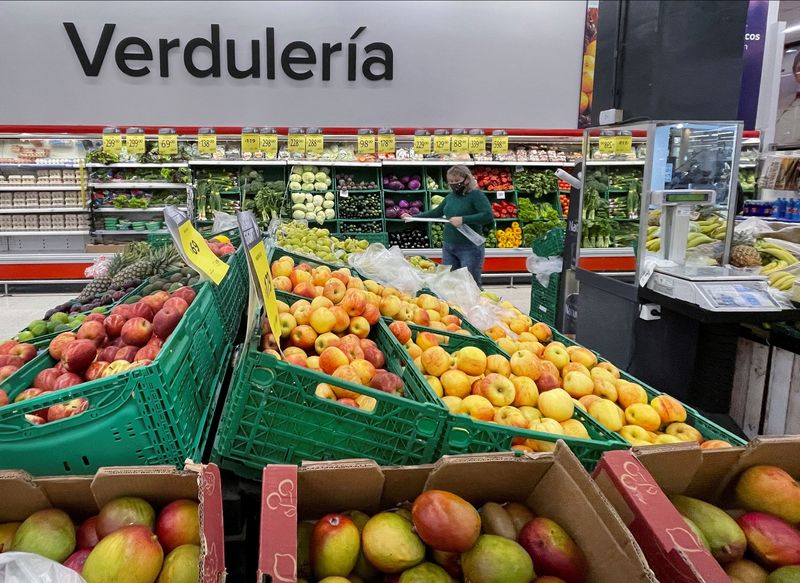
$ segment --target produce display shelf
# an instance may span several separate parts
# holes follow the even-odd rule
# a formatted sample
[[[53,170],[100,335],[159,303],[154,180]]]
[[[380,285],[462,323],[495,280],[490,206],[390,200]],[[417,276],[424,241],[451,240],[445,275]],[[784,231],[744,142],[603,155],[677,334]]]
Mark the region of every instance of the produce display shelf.
[[[426,159],[422,160],[383,160],[381,165],[388,166],[449,166],[458,165],[473,166],[481,163],[477,163],[471,160],[454,160],[432,159]]]
[[[642,160],[590,160],[587,162],[587,166],[644,166],[646,161]]]
[[[426,195],[426,189],[410,190],[394,190],[384,189],[384,195],[402,195],[404,196],[409,195]]]
[[[91,263],[96,259],[105,254],[103,253],[93,253],[77,252],[73,253],[65,252],[52,254],[32,253],[8,254],[0,254],[0,264],[15,264],[19,263],[30,264],[75,263]]]
[[[49,168],[53,170],[67,168],[80,168],[80,164],[32,164],[28,162],[20,162],[19,164],[12,162],[0,162],[0,168]]]
[[[510,218],[501,218],[495,217],[492,219],[496,222],[513,221],[520,221],[520,219],[516,217]]]
[[[82,190],[82,186],[73,184],[57,185],[48,184],[46,185],[34,185],[30,184],[10,185],[3,184],[0,188],[0,191],[78,191]]]
[[[291,161],[283,160],[248,160],[244,159],[236,160],[230,160],[195,159],[187,161],[189,166],[240,166],[244,165],[259,166],[285,166]],[[302,161],[296,162],[302,164]]]
[[[86,213],[91,212],[87,209],[82,207],[26,207],[24,208],[16,208],[12,209],[0,208],[0,214],[30,214],[53,213]]]
[[[355,160],[351,161],[343,160],[331,160],[333,161],[317,160],[316,163],[311,165],[340,167],[381,167],[382,165],[381,161],[361,162]]]
[[[168,230],[164,229],[154,230],[113,230],[99,229],[97,230],[93,230],[92,233],[98,235],[138,235],[161,234],[167,234]]]
[[[112,189],[186,189],[192,185],[185,183],[153,182],[136,182],[120,181],[118,182],[93,182],[89,184],[89,187],[97,189],[103,189],[107,190]]]
[[[576,162],[566,161],[562,162],[550,161],[475,161],[475,165],[496,166],[505,166],[514,167],[518,166],[529,167],[574,167]]]
[[[147,163],[125,162],[121,162],[119,163],[106,164],[94,163],[89,163],[84,166],[87,168],[161,168],[183,168],[188,167],[188,162],[156,163]]]
[[[94,208],[94,212],[99,213],[140,213],[163,212],[167,207],[161,207],[133,208],[122,208],[104,207]],[[185,211],[187,207],[179,207],[179,210]]]
[[[54,236],[63,235],[68,236],[85,235],[89,236],[89,231],[87,228],[86,230],[40,231],[0,231],[0,236]]]
[[[382,189],[335,189],[336,193],[346,192],[350,195],[356,195],[362,193],[368,194],[371,193],[380,193]],[[318,193],[321,192],[330,192],[328,191],[313,191]],[[291,191],[294,192],[304,192],[302,191]]]

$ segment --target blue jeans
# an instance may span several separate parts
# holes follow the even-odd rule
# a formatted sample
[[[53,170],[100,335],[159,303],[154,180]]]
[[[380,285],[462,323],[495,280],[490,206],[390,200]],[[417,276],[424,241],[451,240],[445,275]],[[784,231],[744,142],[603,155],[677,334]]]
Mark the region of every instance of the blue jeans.
[[[481,276],[485,253],[485,248],[482,246],[469,245],[463,246],[452,246],[445,243],[442,250],[442,264],[451,266],[452,271],[464,267],[466,267],[479,287],[481,287]]]

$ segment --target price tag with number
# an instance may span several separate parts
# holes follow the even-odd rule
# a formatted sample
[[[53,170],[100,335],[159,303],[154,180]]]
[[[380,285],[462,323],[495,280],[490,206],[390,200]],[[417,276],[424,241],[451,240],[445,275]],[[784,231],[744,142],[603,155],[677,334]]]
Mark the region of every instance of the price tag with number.
[[[485,144],[485,136],[469,136],[469,154],[480,154],[484,153],[486,149]]]
[[[447,135],[437,135],[433,137],[433,146],[435,154],[449,154],[451,151],[451,136]]]
[[[214,134],[199,134],[198,137],[198,152],[201,154],[215,154],[217,145],[217,136]]]
[[[144,154],[146,150],[145,139],[145,134],[126,134],[126,149],[129,154]]]
[[[429,155],[432,151],[432,140],[430,136],[415,136],[413,141],[413,145],[414,153],[420,155]]]
[[[104,153],[117,154],[121,153],[122,145],[122,135],[118,133],[113,134],[103,134],[102,139],[103,144],[102,147]]]
[[[305,137],[305,150],[306,154],[316,156],[318,157],[322,155],[324,147],[324,137],[320,134],[307,134]]]
[[[277,134],[261,134],[259,138],[259,147],[260,151],[264,152],[267,157],[276,157],[278,149],[278,138]]]
[[[496,155],[504,155],[508,153],[509,143],[508,136],[494,136],[492,139],[492,153]]]
[[[378,152],[382,154],[395,154],[395,134],[382,134],[378,136]]]
[[[288,134],[287,147],[289,154],[305,154],[306,148],[306,144],[305,140],[306,136],[303,134]]]
[[[376,143],[374,135],[359,135],[357,139],[357,154],[367,155],[375,153]]]
[[[250,133],[246,134],[241,134],[241,153],[252,153],[257,152],[260,144],[259,135],[254,133]]]
[[[506,192],[504,191],[496,191],[497,198],[501,200],[504,200],[506,197]]]
[[[601,136],[599,139],[599,152],[605,154],[613,154],[615,151],[615,141],[616,141],[614,136]]]
[[[229,270],[229,266],[215,255],[208,246],[205,240],[193,226],[187,216],[174,206],[168,206],[164,213],[166,223],[174,241],[188,265],[201,274],[209,278],[214,284],[219,285]]]
[[[176,155],[178,152],[178,144],[177,135],[173,134],[158,135],[158,147],[159,155],[166,156]]]
[[[617,154],[627,154],[631,152],[632,148],[632,136],[617,136],[615,141],[615,145],[614,152]]]
[[[451,145],[451,149],[453,153],[460,154],[465,154],[469,152],[469,141],[468,136],[455,135],[457,136],[452,136]]]

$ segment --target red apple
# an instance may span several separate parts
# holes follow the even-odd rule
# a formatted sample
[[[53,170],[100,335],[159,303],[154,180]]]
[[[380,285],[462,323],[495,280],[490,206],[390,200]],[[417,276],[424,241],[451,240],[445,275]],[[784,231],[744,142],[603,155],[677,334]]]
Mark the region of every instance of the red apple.
[[[30,388],[24,390],[17,395],[14,399],[15,403],[21,402],[38,396],[44,392],[43,390],[36,388]]]
[[[144,346],[149,340],[152,335],[152,325],[149,321],[142,317],[133,317],[126,322],[123,327],[120,336],[126,345]]]
[[[97,348],[93,341],[85,339],[76,339],[67,345],[62,355],[62,360],[69,372],[81,373],[85,371],[94,360],[97,355]]]
[[[153,320],[153,334],[157,337],[163,339],[167,339],[177,326],[181,319],[183,313],[173,306],[168,305],[169,300],[160,311],[155,316]]]
[[[12,365],[7,365],[0,367],[0,381],[4,380],[9,377],[17,371],[19,367]]]
[[[56,360],[60,360],[66,346],[76,339],[76,334],[72,332],[63,332],[55,337],[50,343],[48,350],[50,355]]]
[[[152,295],[144,296],[139,303],[145,304],[151,311],[154,316],[161,308],[162,308],[163,304],[169,297],[168,293],[166,299],[162,299],[162,296],[157,296],[154,294]]]
[[[124,346],[118,349],[112,361],[111,362],[122,360],[130,363],[134,361],[136,355],[139,350],[139,346]]]
[[[80,384],[84,381],[80,376],[74,373],[69,372],[59,376],[54,385],[52,390],[59,390]]]
[[[383,352],[376,346],[370,346],[364,349],[364,359],[368,361],[377,369],[379,369],[383,367],[385,363],[385,356]]]
[[[131,318],[139,317],[143,318],[149,322],[152,322],[154,315],[153,310],[145,303],[140,301],[131,305]]]
[[[0,390],[0,407],[1,407],[9,403],[9,399],[7,394],[5,390],[1,389]]]
[[[174,296],[167,300],[164,304],[162,309],[169,307],[177,310],[182,316],[188,308],[189,304],[185,300],[180,297],[174,297]]]
[[[32,387],[44,390],[51,390],[54,388],[56,380],[64,373],[59,369],[55,367],[47,368],[39,372],[33,380]]]
[[[121,337],[117,337],[112,340],[112,341],[108,343],[108,346],[111,346],[119,348],[126,345],[125,344],[125,343]]]
[[[384,370],[378,370],[370,383],[370,387],[377,389],[390,394],[402,394],[403,390],[403,382],[401,378],[395,374]]]
[[[4,354],[8,354],[10,349],[19,343],[15,340],[8,340],[0,344],[0,355]]]
[[[127,304],[119,304],[113,307],[110,314],[114,315],[119,314],[127,320],[132,317],[131,310],[131,305]]]
[[[50,422],[80,414],[86,410],[89,404],[87,400],[83,398],[77,398],[66,402],[57,404],[50,407],[47,412],[47,421]]]
[[[155,360],[156,357],[160,351],[160,347],[153,345],[148,344],[144,347],[139,349],[135,355],[133,362],[145,360],[151,361]],[[156,313],[156,318],[158,315]]]
[[[120,335],[122,328],[126,322],[126,318],[119,314],[114,314],[107,316],[104,320],[104,324],[108,338],[116,338]]]
[[[16,355],[6,354],[0,356],[0,367],[5,366],[14,366],[20,369],[26,362],[20,357]]]
[[[37,355],[37,351],[36,347],[31,344],[25,343],[20,343],[10,348],[8,354],[13,355],[19,356],[26,363],[33,359]]]
[[[178,547],[185,544],[200,545],[199,506],[197,502],[189,499],[176,500],[165,506],[158,516],[154,531],[165,551],[169,552]]]
[[[113,362],[115,356],[120,347],[113,345],[109,345],[98,352],[97,361],[102,361],[108,363]]]
[[[104,323],[101,321],[93,320],[91,321],[85,321],[78,330],[77,335],[77,339],[87,339],[92,341],[98,348],[102,345],[106,339],[107,335]]]
[[[177,297],[183,299],[189,306],[193,302],[196,296],[196,292],[190,287],[184,286],[172,292],[172,297]]]
[[[37,425],[45,424],[46,420],[41,416],[33,414],[25,414],[25,420],[32,424]]]
[[[88,367],[88,368],[84,374],[86,381],[91,381],[101,377],[103,372],[109,365],[111,361],[97,360]]]
[[[163,347],[164,341],[164,340],[160,338],[155,335],[154,334],[148,342],[146,346],[155,346],[159,348]]]
[[[103,322],[105,318],[106,317],[102,314],[98,313],[91,313],[84,319],[83,323],[94,321]]]

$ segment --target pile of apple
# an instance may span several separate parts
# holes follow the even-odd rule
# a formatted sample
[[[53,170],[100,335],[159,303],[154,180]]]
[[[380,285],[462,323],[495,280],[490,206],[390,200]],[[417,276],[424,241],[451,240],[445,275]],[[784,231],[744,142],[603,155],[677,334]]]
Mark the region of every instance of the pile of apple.
[[[450,314],[450,308],[447,302],[428,294],[412,297],[392,287],[385,287],[373,280],[364,280],[351,274],[349,269],[341,268],[334,271],[324,265],[313,268],[306,263],[296,264],[290,256],[284,256],[272,263],[271,270],[275,289],[311,299],[321,296],[330,300],[336,305],[340,304],[349,290],[354,289],[362,292],[365,302],[375,308],[368,308],[368,313],[373,316],[382,316],[396,320],[412,322],[422,326],[468,335],[469,333],[461,328],[461,321],[457,316]]]
[[[157,515],[154,509],[146,500],[136,497],[119,497],[105,504],[98,514],[87,519],[77,527],[70,516],[64,511],[54,508],[37,511],[24,521],[0,524],[0,553],[7,551],[34,553],[60,563],[80,574],[87,583],[156,583],[181,583],[198,580],[200,567],[200,537],[199,506],[196,501],[185,499],[176,500],[166,505]]]
[[[451,583],[458,581],[476,583],[584,583],[589,572],[585,554],[567,532],[556,522],[545,517],[535,517],[528,507],[520,503],[486,503],[479,511],[467,501],[453,493],[441,490],[429,490],[418,496],[413,503],[370,516],[360,511],[326,515],[317,521],[298,523],[297,582],[344,583],[359,581],[389,581],[401,583]]]
[[[0,382],[9,377],[25,364],[33,359],[37,354],[37,350],[34,345],[27,343],[22,343],[15,340],[9,340],[0,344]],[[0,389],[0,406],[3,405],[4,392]]]
[[[398,340],[404,344],[416,367],[424,374],[428,384],[453,414],[463,414],[478,420],[534,431],[590,439],[590,435],[581,421],[573,418],[575,405],[571,397],[563,391],[540,392],[535,381],[541,377],[543,368],[551,372],[552,364],[537,357],[530,349],[517,350],[508,358],[499,354],[488,355],[478,347],[466,346],[449,354],[443,347],[439,335],[428,332],[418,332],[412,342],[412,332],[404,322],[393,322],[390,329]],[[530,439],[525,440],[515,439],[512,448],[524,451],[552,451],[556,443]]]
[[[236,250],[235,246],[231,243],[228,237],[220,235],[211,239],[205,240],[210,250],[218,257],[222,257],[234,253]]]
[[[48,348],[50,356],[58,362],[55,366],[44,369],[37,374],[30,387],[17,395],[13,402],[19,402],[100,378],[110,376],[150,364],[159,353],[163,344],[175,329],[196,295],[191,287],[182,287],[173,292],[159,291],[144,297],[134,304],[120,304],[114,307],[109,315],[90,314],[76,332],[63,332],[53,339]],[[83,413],[89,405],[86,398],[76,398],[24,416],[32,424],[38,425]],[[6,393],[0,389],[0,405]]]

